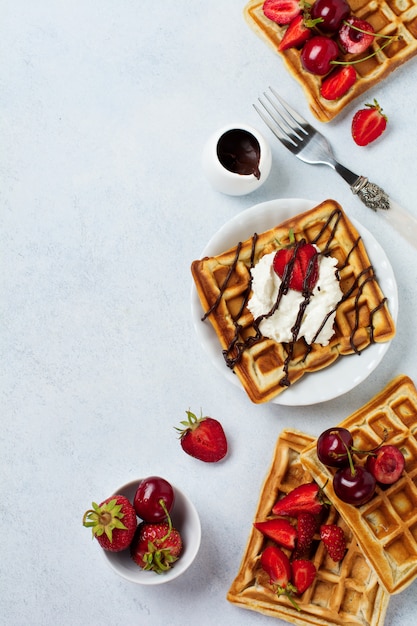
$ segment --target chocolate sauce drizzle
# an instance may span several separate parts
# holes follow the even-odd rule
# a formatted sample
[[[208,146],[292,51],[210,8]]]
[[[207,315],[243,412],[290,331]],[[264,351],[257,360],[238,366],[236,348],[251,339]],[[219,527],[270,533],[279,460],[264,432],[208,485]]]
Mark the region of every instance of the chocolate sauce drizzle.
[[[293,266],[296,258],[295,253],[287,266],[283,276],[276,300],[271,310],[253,321],[253,327],[255,334],[245,339],[240,339],[242,327],[238,322],[249,300],[253,280],[249,279],[248,286],[244,291],[241,305],[233,320],[235,328],[234,336],[229,345],[223,352],[223,356],[228,367],[232,369],[239,363],[245,351],[256,343],[264,339],[259,327],[260,323],[265,319],[273,315],[278,308],[282,298],[288,291]],[[356,290],[355,303],[355,320],[350,337],[351,350],[358,354],[362,353],[355,343],[355,335],[359,328],[360,299],[366,284],[375,280],[374,268],[370,265],[361,272],[354,282],[331,311],[327,313],[310,344],[304,342],[305,348],[304,361],[308,355],[330,316],[335,313],[340,304],[349,299]],[[283,366],[283,376],[279,383],[282,387],[291,385],[288,375],[289,367],[293,357],[294,347],[297,341],[304,313],[310,301],[312,293],[307,287],[310,274],[313,270],[315,256],[309,262],[303,286],[303,300],[300,305],[295,322],[291,330],[292,340],[284,345],[286,356]],[[322,228],[311,243],[316,244],[321,238],[328,227],[333,223],[330,235],[323,250],[316,255],[329,256],[331,244],[335,236],[342,213],[336,208],[330,215]],[[242,242],[239,242],[236,248],[236,255],[225,279],[219,290],[219,295],[201,319],[204,321],[218,306],[239,261]],[[370,342],[374,344],[374,326],[373,321],[374,315],[386,304],[386,297],[369,314]],[[349,264],[349,259],[360,243],[362,237],[358,237],[348,254],[343,265],[336,270],[336,275]],[[254,267],[255,252],[258,236],[255,232],[252,238],[252,247],[248,272]],[[306,241],[302,239],[295,245],[295,251]]]

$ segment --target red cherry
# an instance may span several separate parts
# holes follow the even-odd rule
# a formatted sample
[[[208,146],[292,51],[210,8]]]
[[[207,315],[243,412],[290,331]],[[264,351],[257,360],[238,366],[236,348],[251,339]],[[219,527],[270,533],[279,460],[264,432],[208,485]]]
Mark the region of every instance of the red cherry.
[[[348,451],[353,445],[353,439],[351,434],[347,429],[339,427],[332,428],[329,428],[320,435],[317,441],[317,455],[320,461],[325,465],[331,467],[341,467],[346,466],[349,462],[349,455]]]
[[[333,478],[333,487],[336,495],[344,502],[357,506],[364,504],[370,500],[375,492],[376,484],[375,477],[364,466],[355,466],[352,471],[351,465],[343,468],[338,469]]]
[[[322,76],[328,73],[332,67],[332,62],[336,60],[339,53],[339,49],[337,43],[332,39],[323,35],[318,35],[309,39],[304,45],[301,54],[301,61],[305,70],[311,73]]]
[[[373,475],[378,482],[384,484],[389,485],[395,483],[400,477],[403,471],[405,464],[404,454],[394,445],[386,445],[379,448],[373,456],[373,454],[368,456],[366,462],[366,467]]]
[[[313,19],[321,18],[323,20],[317,25],[323,32],[330,33],[336,32],[339,28],[343,20],[344,20],[350,15],[350,8],[346,0],[316,0],[312,7],[311,14]]]
[[[374,35],[375,31],[371,24],[355,17],[350,17],[341,27],[339,31],[339,39],[341,46],[345,52],[353,54],[359,54],[365,52],[371,45],[374,39]],[[353,25],[356,28],[352,28]]]
[[[133,505],[138,516],[145,522],[157,522],[165,520],[168,511],[169,514],[174,504],[175,497],[173,488],[167,480],[157,476],[151,476],[141,481],[138,486],[134,498]],[[165,505],[161,505],[161,499]]]

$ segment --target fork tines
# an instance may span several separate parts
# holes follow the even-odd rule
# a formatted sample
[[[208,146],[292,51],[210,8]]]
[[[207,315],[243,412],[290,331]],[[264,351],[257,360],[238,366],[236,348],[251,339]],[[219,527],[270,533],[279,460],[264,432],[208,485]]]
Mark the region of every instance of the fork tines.
[[[269,92],[264,92],[264,99],[257,98],[262,108],[261,110],[255,103],[253,106],[265,123],[279,140],[290,150],[299,146],[300,141],[302,142],[309,133],[315,131],[304,118],[303,118],[287,103],[283,99],[272,87],[269,87]]]

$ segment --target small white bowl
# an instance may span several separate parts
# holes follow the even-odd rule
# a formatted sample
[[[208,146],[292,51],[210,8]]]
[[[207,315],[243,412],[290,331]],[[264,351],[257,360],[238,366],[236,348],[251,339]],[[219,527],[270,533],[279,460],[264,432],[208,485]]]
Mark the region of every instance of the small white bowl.
[[[178,560],[167,573],[157,574],[152,571],[146,571],[140,568],[131,558],[129,549],[115,553],[102,550],[104,556],[108,564],[118,575],[131,582],[144,585],[157,585],[170,582],[185,572],[193,562],[199,550],[201,539],[201,524],[196,508],[184,493],[171,483],[175,494],[174,506],[170,514],[172,519],[173,525],[180,532],[183,542],[183,551]],[[132,503],[138,484],[142,479],[139,478],[120,487],[115,493],[126,496]]]
[[[271,168],[272,161],[271,150],[269,145],[262,134],[256,129],[245,124],[236,123],[221,128],[214,132],[208,140],[204,148],[202,158],[202,164],[203,170],[207,178],[211,185],[215,190],[228,195],[239,196],[247,194],[259,188],[268,178]],[[253,174],[242,174],[231,171],[224,166],[219,157],[218,149],[225,136],[235,131],[241,131],[249,135],[258,144],[259,150],[259,162],[258,164],[260,175],[259,179]]]

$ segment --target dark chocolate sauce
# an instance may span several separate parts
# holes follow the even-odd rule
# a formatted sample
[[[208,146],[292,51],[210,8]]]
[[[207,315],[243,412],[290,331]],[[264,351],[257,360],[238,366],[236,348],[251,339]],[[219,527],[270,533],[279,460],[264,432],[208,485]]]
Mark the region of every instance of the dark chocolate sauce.
[[[270,317],[278,308],[283,295],[288,291],[291,274],[291,260],[288,264],[287,270],[283,275],[276,301],[268,313],[257,318],[253,323],[255,334],[243,340],[239,340],[241,328],[238,321],[249,299],[252,282],[250,271],[254,265],[256,244],[258,236],[254,234],[252,238],[252,248],[250,262],[248,269],[249,275],[249,281],[248,286],[243,295],[243,300],[239,310],[233,319],[235,327],[234,336],[227,349],[223,350],[223,355],[227,366],[233,369],[240,360],[245,350],[264,338],[258,327],[263,319]],[[361,351],[355,344],[354,338],[359,326],[360,298],[367,283],[375,280],[373,267],[371,265],[364,269],[333,309],[325,317],[312,342],[314,343],[328,319],[341,303],[349,299],[356,290],[355,300],[355,323],[351,332],[350,341],[352,350],[359,355]],[[284,375],[280,381],[281,386],[290,386],[288,375],[289,366],[293,356],[294,347],[297,340],[304,312],[310,300],[311,294],[306,287],[303,291],[304,299],[300,305],[296,320],[292,329],[292,340],[285,347],[287,354],[283,367]],[[341,215],[340,210],[335,209],[312,242],[317,243],[321,238],[328,227],[333,223],[330,235],[323,250],[318,255],[325,256],[329,254]],[[203,321],[217,308],[239,261],[242,242],[238,243],[234,260],[214,302],[202,318]],[[386,298],[370,313],[370,342],[374,343],[374,330],[373,317],[385,304]],[[348,254],[344,264],[337,272],[347,266],[351,255],[358,246],[362,238],[358,237]],[[305,359],[313,347],[305,342]],[[300,246],[303,240],[298,242],[295,246]],[[304,284],[308,283],[307,276]],[[291,257],[295,260],[296,254]],[[313,265],[313,259],[309,262]]]
[[[220,138],[217,145],[217,155],[220,162],[225,168],[231,172],[241,175],[249,175],[253,174],[259,180],[261,175],[259,168],[260,154],[260,146],[258,140],[250,133],[242,129],[232,129],[223,134]]]

